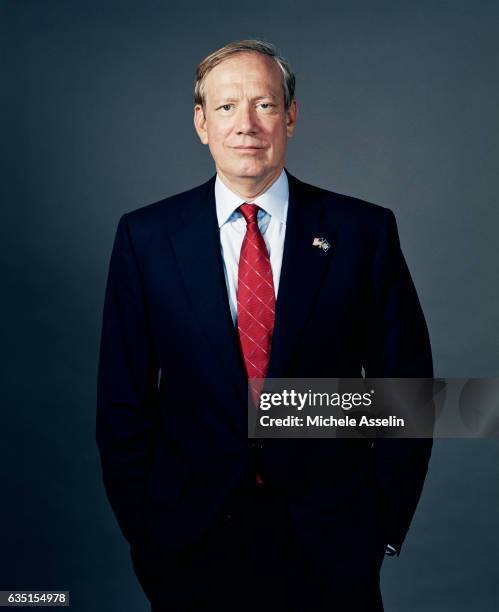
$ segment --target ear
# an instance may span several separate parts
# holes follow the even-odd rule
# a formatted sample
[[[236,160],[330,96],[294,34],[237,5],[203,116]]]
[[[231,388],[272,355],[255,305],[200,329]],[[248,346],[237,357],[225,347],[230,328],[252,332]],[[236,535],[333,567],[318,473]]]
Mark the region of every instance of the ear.
[[[288,110],[286,114],[286,123],[287,135],[290,139],[293,135],[296,123],[298,116],[298,107],[297,103],[295,99],[293,99]]]
[[[206,119],[205,114],[203,108],[200,104],[197,104],[194,109],[194,125],[197,133],[200,139],[203,144],[208,144],[208,133],[206,127]]]

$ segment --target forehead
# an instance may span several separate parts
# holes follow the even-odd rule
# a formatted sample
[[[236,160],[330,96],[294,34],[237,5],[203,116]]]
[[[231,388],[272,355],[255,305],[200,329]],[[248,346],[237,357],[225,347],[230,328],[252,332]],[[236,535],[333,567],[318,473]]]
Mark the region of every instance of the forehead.
[[[248,87],[262,89],[266,89],[268,93],[277,94],[282,89],[282,72],[274,60],[259,53],[252,52],[248,53],[240,52],[226,59],[212,69],[205,78],[205,93],[219,93],[223,89],[239,89]]]

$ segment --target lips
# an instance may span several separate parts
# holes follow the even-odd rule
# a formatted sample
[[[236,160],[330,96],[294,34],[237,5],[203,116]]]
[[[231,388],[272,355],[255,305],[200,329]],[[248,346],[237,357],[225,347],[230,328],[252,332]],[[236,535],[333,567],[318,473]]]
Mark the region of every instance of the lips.
[[[263,149],[263,147],[251,146],[237,146],[235,147],[231,147],[235,150],[245,152],[245,151],[249,152],[254,151],[258,151]]]

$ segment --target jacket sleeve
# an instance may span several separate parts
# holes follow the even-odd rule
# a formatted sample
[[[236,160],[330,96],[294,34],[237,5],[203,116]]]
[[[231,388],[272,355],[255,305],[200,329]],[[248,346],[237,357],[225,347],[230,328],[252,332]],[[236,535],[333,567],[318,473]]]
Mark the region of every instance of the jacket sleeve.
[[[421,306],[400,246],[395,217],[390,210],[384,208],[384,218],[372,264],[373,309],[372,334],[368,344],[369,350],[364,366],[366,378],[415,378],[428,379],[434,377],[429,336]],[[431,432],[428,437],[414,438],[377,438],[373,445],[375,467],[380,497],[382,502],[388,543],[396,547],[398,553],[408,530],[422,491],[432,448]],[[425,408],[425,419],[429,432],[433,431],[434,407],[431,401]]]
[[[105,294],[98,372],[97,394],[96,438],[100,454],[103,478],[106,493],[124,536],[131,545],[144,537],[146,527],[144,510],[148,470],[155,426],[157,419],[158,391],[158,362],[151,337],[141,276],[131,238],[127,213],[119,221],[111,256]]]

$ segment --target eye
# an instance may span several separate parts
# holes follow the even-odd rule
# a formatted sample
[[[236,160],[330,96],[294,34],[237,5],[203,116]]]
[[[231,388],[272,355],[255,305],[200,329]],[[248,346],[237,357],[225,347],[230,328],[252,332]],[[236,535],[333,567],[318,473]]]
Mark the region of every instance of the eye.
[[[233,105],[231,104],[225,104],[221,106],[220,106],[218,110],[224,110],[222,111],[227,112],[231,110]]]
[[[276,105],[272,104],[273,103],[260,103],[259,106],[260,106],[262,110],[268,110]]]

